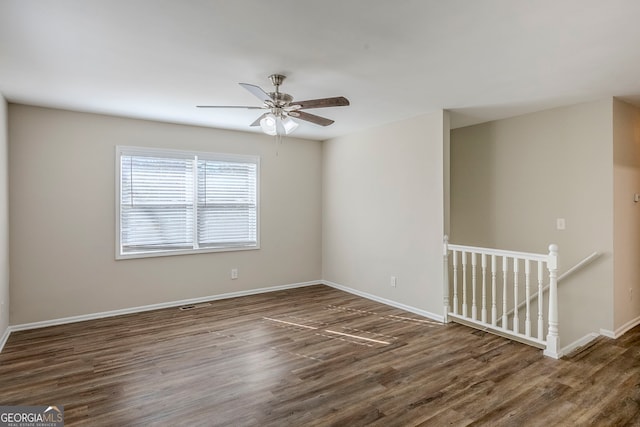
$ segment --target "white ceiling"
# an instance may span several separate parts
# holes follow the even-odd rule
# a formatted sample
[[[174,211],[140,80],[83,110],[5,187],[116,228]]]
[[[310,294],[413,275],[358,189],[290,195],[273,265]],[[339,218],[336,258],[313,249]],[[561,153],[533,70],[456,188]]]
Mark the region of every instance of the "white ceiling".
[[[322,140],[441,109],[452,110],[452,127],[461,126],[614,95],[633,102],[640,100],[640,1],[636,0],[134,0],[0,0],[0,92],[11,102],[223,128],[243,130],[261,113],[255,110],[198,110],[196,104],[260,106],[260,102],[236,83],[254,83],[269,91],[268,75],[278,72],[288,76],[281,89],[299,100],[343,95],[350,99],[351,106],[310,111],[337,121],[326,129],[306,122],[296,130],[296,136]]]

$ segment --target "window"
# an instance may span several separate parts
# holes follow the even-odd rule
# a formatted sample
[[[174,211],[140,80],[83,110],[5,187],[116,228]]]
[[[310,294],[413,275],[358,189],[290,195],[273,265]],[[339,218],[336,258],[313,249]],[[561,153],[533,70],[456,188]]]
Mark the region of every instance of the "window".
[[[259,214],[258,197],[259,157],[253,156],[190,152],[130,147],[116,147],[117,248],[116,259],[206,252],[255,249],[259,248]]]

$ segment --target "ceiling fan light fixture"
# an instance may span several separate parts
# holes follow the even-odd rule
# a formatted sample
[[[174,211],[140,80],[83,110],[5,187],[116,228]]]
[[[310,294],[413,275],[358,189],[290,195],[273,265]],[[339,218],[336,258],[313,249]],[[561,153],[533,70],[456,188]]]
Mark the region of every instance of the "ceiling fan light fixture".
[[[277,135],[277,119],[275,115],[270,113],[263,117],[260,121],[260,125],[264,133],[273,136]]]
[[[291,118],[287,116],[282,120],[282,124],[287,135],[294,131],[299,125],[298,123]]]
[[[273,136],[280,135],[287,135],[294,131],[298,127],[298,123],[289,117],[287,116],[282,117],[272,113],[267,113],[260,121],[260,125],[262,130],[265,134]]]

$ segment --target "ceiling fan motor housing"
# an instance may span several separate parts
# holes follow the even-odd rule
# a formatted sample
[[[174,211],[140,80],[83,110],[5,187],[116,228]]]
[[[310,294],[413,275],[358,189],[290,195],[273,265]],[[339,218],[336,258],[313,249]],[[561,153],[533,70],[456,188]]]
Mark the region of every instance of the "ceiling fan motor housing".
[[[273,100],[275,104],[282,107],[288,105],[291,101],[292,103],[293,97],[290,95],[285,93],[277,92],[269,92],[268,94]]]

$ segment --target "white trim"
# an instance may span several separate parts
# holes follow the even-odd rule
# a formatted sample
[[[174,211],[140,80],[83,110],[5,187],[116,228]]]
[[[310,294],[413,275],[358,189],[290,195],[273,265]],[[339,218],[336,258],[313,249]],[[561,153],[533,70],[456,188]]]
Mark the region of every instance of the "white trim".
[[[0,339],[0,351],[1,353],[13,329],[11,326],[8,326]]]
[[[545,349],[543,351],[543,355],[557,360],[558,359],[562,358],[564,354],[563,355],[562,351],[556,352],[551,350]]]
[[[11,332],[35,329],[104,318],[161,309],[201,303],[205,302],[252,295],[309,286],[324,285],[390,306],[398,308],[443,323],[443,316],[380,297],[329,281],[319,280],[289,284],[228,293],[161,303],[95,313],[48,320],[9,326],[0,340],[0,353]]]
[[[639,316],[622,325],[622,326],[618,328],[613,331],[604,329],[600,329],[600,334],[610,338],[617,339],[636,326],[640,325],[640,316]]]
[[[487,255],[494,255],[503,257],[527,259],[544,262],[548,261],[549,255],[547,254],[543,254],[524,252],[497,249],[453,244],[447,243],[447,248],[451,251],[474,253],[483,253]]]
[[[12,332],[65,324],[129,314],[167,308],[225,299],[252,295],[277,291],[322,284],[322,280],[303,282],[291,284],[268,287],[209,296],[188,299],[134,307],[103,312],[68,317],[11,326],[9,328]]]
[[[636,326],[640,324],[640,316],[633,319],[624,324],[620,327],[615,330],[615,334],[616,338],[620,337],[621,336]]]
[[[577,349],[586,345],[600,336],[600,334],[596,333],[590,333],[559,350],[562,355],[569,355]]]
[[[228,293],[148,305],[68,317],[16,325],[8,326],[0,339],[0,351],[1,353],[12,332],[27,330],[117,316],[179,306],[265,293],[296,288],[319,285],[324,285],[352,294],[390,306],[398,308],[443,323],[443,316],[377,296],[326,280],[313,280],[315,281],[302,282]],[[576,349],[587,344],[598,337],[598,333],[590,333],[561,349],[559,356],[569,354]],[[609,330],[600,329],[600,335],[615,339],[619,337],[640,323],[640,316],[619,328],[615,333]]]
[[[594,252],[588,256],[569,269],[557,278],[558,283],[575,272],[593,261],[601,255],[597,252]]]
[[[436,314],[420,309],[400,303],[394,301],[361,291],[330,281],[324,280],[321,283],[334,288],[340,290],[374,301],[410,312],[439,322],[444,323],[444,318],[442,315]]]
[[[613,339],[617,339],[616,335],[613,331],[604,329],[600,329],[600,335]]]
[[[116,260],[138,259],[159,257],[168,256],[174,256],[209,253],[230,252],[253,250],[258,250],[260,249],[259,245],[246,247],[240,246],[235,247],[233,246],[229,246],[218,248],[187,249],[173,250],[166,250],[154,252],[134,252],[123,255],[116,255]]]
[[[145,147],[126,146],[116,145],[115,151],[115,260],[138,259],[156,257],[185,255],[207,253],[242,251],[249,250],[259,250],[261,230],[260,225],[261,158],[257,155],[220,153]],[[194,167],[193,171],[194,185],[197,189],[198,176],[197,163],[199,159],[214,161],[245,163],[255,164],[256,168],[256,239],[255,244],[239,245],[225,245],[217,247],[210,247],[198,248],[197,233],[193,234],[193,247],[181,249],[146,250],[137,252],[122,253],[121,240],[122,235],[121,204],[122,156],[137,156],[135,155],[173,159],[194,160]],[[197,190],[194,201],[194,216],[198,217],[195,207],[197,203]],[[194,221],[194,229],[199,225]]]
[[[464,324],[465,322],[483,330],[487,330],[492,331],[499,335],[507,338],[513,340],[537,347],[544,350],[547,346],[547,342],[532,336],[526,336],[525,334],[517,333],[511,330],[499,326],[486,323],[479,320],[475,320],[467,317],[461,314],[448,313],[448,316],[454,319],[459,320]]]

